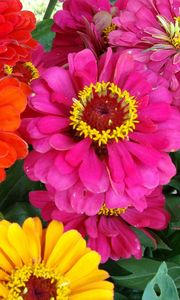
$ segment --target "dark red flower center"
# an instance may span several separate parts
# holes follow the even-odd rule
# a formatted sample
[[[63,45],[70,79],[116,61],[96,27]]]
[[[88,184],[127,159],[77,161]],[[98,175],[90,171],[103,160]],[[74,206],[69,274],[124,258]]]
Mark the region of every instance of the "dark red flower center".
[[[106,96],[102,96],[100,97],[96,94],[94,94],[94,98],[89,102],[87,104],[85,108],[82,116],[82,120],[86,122],[93,128],[95,128],[100,131],[104,130],[113,129],[114,129],[119,126],[123,123],[124,114],[125,114],[120,102],[118,104],[117,99],[117,97],[111,98],[109,92]]]
[[[46,279],[39,277],[39,278],[33,275],[32,275],[26,284],[26,288],[24,290],[21,295],[25,300],[49,300],[52,298],[56,299],[57,294],[56,289],[56,283],[58,282],[53,281],[52,283],[52,279]]]
[[[95,84],[90,84],[90,86],[85,86],[83,90],[79,92],[78,99],[74,99],[73,98],[74,102],[71,108],[70,115],[71,125],[73,130],[81,137],[89,137],[96,143],[100,146],[103,144],[107,144],[110,140],[115,140],[117,143],[119,139],[124,139],[128,137],[129,132],[132,132],[135,128],[135,124],[138,123],[137,107],[137,103],[135,97],[130,95],[126,90],[122,91],[118,86],[113,83],[107,82],[102,81]]]
[[[19,62],[13,67],[6,65],[4,67],[4,74],[6,75],[10,75],[10,76],[18,78],[21,82],[29,83],[34,79],[38,78],[39,77],[39,73],[37,69],[31,62],[27,62],[23,63],[24,62]]]

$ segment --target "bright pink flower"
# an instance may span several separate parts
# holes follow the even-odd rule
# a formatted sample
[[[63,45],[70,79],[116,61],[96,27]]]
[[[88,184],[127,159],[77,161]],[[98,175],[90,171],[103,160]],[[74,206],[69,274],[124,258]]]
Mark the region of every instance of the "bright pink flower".
[[[102,263],[106,262],[110,258],[116,260],[123,258],[130,258],[133,254],[137,259],[141,259],[142,251],[139,239],[130,226],[136,227],[149,236],[151,236],[147,230],[148,228],[157,230],[161,230],[167,227],[170,217],[168,213],[164,208],[164,197],[161,192],[161,188],[157,187],[151,195],[147,197],[147,208],[142,212],[137,211],[136,209],[131,207],[115,209],[108,209],[104,207],[99,211],[99,214],[90,217],[84,214],[69,213],[59,210],[55,203],[55,199],[52,188],[47,191],[35,191],[30,193],[30,200],[33,205],[41,209],[41,212],[44,219],[48,221],[52,219],[56,219],[64,223],[65,227],[65,230],[73,229],[77,229],[84,237],[88,237],[88,246],[93,249],[99,252],[102,257]]]
[[[156,74],[146,69],[144,65],[134,61],[132,56],[126,53],[122,55],[112,54],[111,48],[101,59],[98,64],[94,56],[90,50],[86,49],[76,54],[69,55],[69,69],[54,67],[47,70],[43,73],[41,78],[32,82],[33,95],[30,100],[30,106],[42,116],[24,120],[22,129],[26,138],[33,146],[35,150],[31,152],[25,163],[25,171],[32,180],[39,180],[54,187],[58,193],[62,193],[61,210],[67,210],[67,206],[90,215],[97,213],[104,202],[110,208],[134,206],[141,211],[147,207],[145,196],[150,194],[155,187],[168,183],[170,179],[175,173],[175,168],[166,152],[177,150],[180,146],[180,113],[171,106],[172,97],[166,86],[167,82]]]
[[[83,49],[87,47],[94,51],[98,55],[102,53],[106,50],[108,42],[108,33],[113,30],[114,30],[114,26],[112,26],[112,20],[115,15],[118,15],[120,10],[126,7],[127,0],[118,0],[113,7],[109,0],[64,0],[63,3],[63,9],[57,12],[54,17],[54,24],[52,29],[56,34],[53,44],[52,51],[47,56],[47,66],[58,65],[62,65],[67,62],[67,58],[69,53],[81,51]]]
[[[180,71],[180,0],[171,0],[173,1],[165,0],[160,1],[158,0],[129,0],[125,11],[121,12],[120,16],[113,19],[113,23],[118,27],[118,29],[109,34],[109,41],[111,45],[115,46],[145,49],[151,49],[150,54],[150,58],[151,62],[150,67],[158,69],[161,73],[165,67],[165,69],[171,67],[171,71],[174,73]]]

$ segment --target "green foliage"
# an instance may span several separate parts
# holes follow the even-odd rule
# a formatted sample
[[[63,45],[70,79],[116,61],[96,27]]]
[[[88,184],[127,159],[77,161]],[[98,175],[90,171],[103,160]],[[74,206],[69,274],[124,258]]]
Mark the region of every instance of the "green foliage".
[[[24,173],[23,168],[23,161],[17,161],[15,165],[7,171],[7,178],[4,182],[0,184],[0,206],[1,218],[5,218],[11,221],[15,221],[21,224],[23,220],[29,216],[34,216],[38,214],[38,210],[33,207],[29,204],[28,197],[29,192],[34,190],[38,190],[43,188],[42,184],[38,182],[33,182],[28,179]]]
[[[117,284],[128,288],[143,290],[147,284],[155,275],[158,269],[162,262],[150,259],[144,258],[140,259],[142,260],[131,259],[125,260],[119,260],[117,263],[119,266],[129,272],[129,275],[121,276],[123,275],[117,276],[112,276],[113,281]],[[173,278],[178,288],[180,287],[180,276],[179,278],[180,270],[180,265],[173,262],[169,262],[167,263],[170,276]]]
[[[178,293],[174,282],[170,276],[168,275],[168,271],[167,266],[165,262],[163,262],[159,268],[159,269],[157,273],[154,278],[150,281],[145,289],[142,299],[143,300],[171,300],[169,299],[175,300],[179,300]]]
[[[36,28],[33,32],[33,37],[41,43],[47,51],[51,49],[52,41],[54,37],[55,33],[51,31],[52,23],[53,25],[53,20],[51,19],[46,19],[38,23]]]

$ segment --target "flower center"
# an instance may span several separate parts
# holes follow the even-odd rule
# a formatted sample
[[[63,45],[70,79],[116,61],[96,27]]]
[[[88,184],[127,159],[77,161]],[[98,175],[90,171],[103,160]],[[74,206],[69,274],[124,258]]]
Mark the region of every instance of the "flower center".
[[[98,215],[109,216],[115,216],[117,217],[126,212],[127,208],[120,208],[108,209],[105,204],[105,202],[99,211],[98,214]]]
[[[18,269],[11,275],[8,283],[9,293],[7,300],[56,300],[54,299],[61,300],[68,300],[70,291],[69,285],[70,285],[69,281],[64,277],[53,270],[47,268],[42,264],[37,264],[29,266],[24,266],[20,269]]]
[[[8,65],[4,65],[4,71],[5,75],[10,75],[16,77],[18,77],[20,81],[27,83],[29,83],[33,80],[38,78],[39,77],[39,73],[37,69],[32,63],[33,62],[29,62],[21,63],[23,62],[19,62],[13,67],[12,67]]]
[[[137,107],[137,103],[134,96],[131,96],[128,91],[122,91],[118,86],[113,83],[107,82],[102,81],[95,84],[90,84],[90,86],[86,86],[83,90],[79,92],[78,99],[73,99],[74,103],[70,112],[70,118],[71,122],[70,124],[75,131],[81,136],[88,137],[97,142],[100,147],[103,144],[107,144],[109,140],[115,139],[117,143],[119,139],[123,139],[127,138],[130,132],[134,131],[136,122],[138,123]]]
[[[161,25],[164,29],[167,34],[166,36],[153,36],[159,38],[163,40],[165,40],[172,44],[176,49],[180,49],[180,16],[174,18],[175,22],[170,22],[165,18],[162,16],[157,16],[158,19]]]
[[[110,32],[111,32],[117,29],[117,26],[116,25],[112,23],[110,26],[105,27],[103,31],[102,32],[102,36],[104,43],[104,44],[108,44],[109,40],[109,36],[108,38]]]

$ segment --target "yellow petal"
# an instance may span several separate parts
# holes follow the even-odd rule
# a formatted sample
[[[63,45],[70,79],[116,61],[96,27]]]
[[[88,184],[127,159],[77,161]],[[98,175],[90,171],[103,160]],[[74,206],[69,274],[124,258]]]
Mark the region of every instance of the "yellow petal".
[[[7,273],[0,269],[0,280],[3,281],[8,281],[9,279],[9,275]]]
[[[22,226],[23,230],[27,237],[28,241],[30,255],[34,262],[40,262],[41,260],[41,237],[40,237],[42,233],[40,231],[42,230],[38,229],[39,225],[35,220],[35,223],[33,218],[29,218],[27,219],[26,219]]]
[[[11,245],[14,247],[24,263],[25,264],[32,262],[32,261],[29,250],[28,240],[26,235],[20,225],[16,223],[13,223],[9,226],[8,231],[8,239]]]
[[[44,257],[44,261],[46,262],[51,253],[53,249],[60,237],[63,233],[64,227],[63,229],[63,224],[59,222],[54,220],[55,221],[50,222],[49,226],[47,228],[45,238],[45,246]]]
[[[104,280],[108,278],[109,276],[109,275],[106,271],[97,269],[86,276],[79,280],[79,278],[77,281],[77,279],[72,282],[71,283],[71,288],[72,290],[77,289],[83,285],[85,285],[89,283],[93,283],[95,282]]]
[[[5,227],[9,227],[11,223],[6,220],[2,220],[1,222],[0,220],[0,225],[4,225]]]
[[[0,297],[3,297],[3,299],[7,299],[8,294],[9,292],[7,288],[3,285],[0,283]]]
[[[37,217],[34,217],[33,219],[35,227],[36,232],[39,237],[40,242],[41,241],[43,228],[42,229],[42,224],[41,220]]]
[[[99,264],[101,259],[100,255],[96,252],[94,251],[90,251],[92,252],[89,252],[79,259],[76,263],[68,273],[66,273],[66,277],[71,281],[78,280],[89,274],[93,271],[96,270]]]
[[[83,238],[79,238],[76,242],[76,244],[65,253],[63,258],[61,262],[56,268],[56,270],[62,274],[63,274],[70,270],[73,266],[83,255],[87,253],[86,242]]]
[[[8,239],[8,227],[1,225],[0,226],[0,247],[6,255],[13,263],[15,266],[16,267],[21,267],[22,265],[22,261],[16,250],[14,248],[9,242]]]
[[[68,251],[71,251],[78,240],[82,238],[80,234],[75,230],[72,230],[65,232],[59,239],[53,249],[48,259],[47,258],[46,266],[49,267],[54,267],[59,265],[63,261],[64,257]]]
[[[71,293],[75,294],[83,292],[90,290],[96,289],[113,290],[114,288],[113,284],[111,282],[107,281],[99,281],[91,283],[84,285],[81,285],[78,289],[74,290],[76,291]]]
[[[112,290],[96,289],[97,290],[92,290],[84,292],[74,295],[70,296],[69,299],[70,300],[113,300],[114,294]]]
[[[13,266],[7,258],[2,251],[1,249],[0,252],[0,269],[2,269],[10,273],[11,273],[12,269],[13,271]]]

